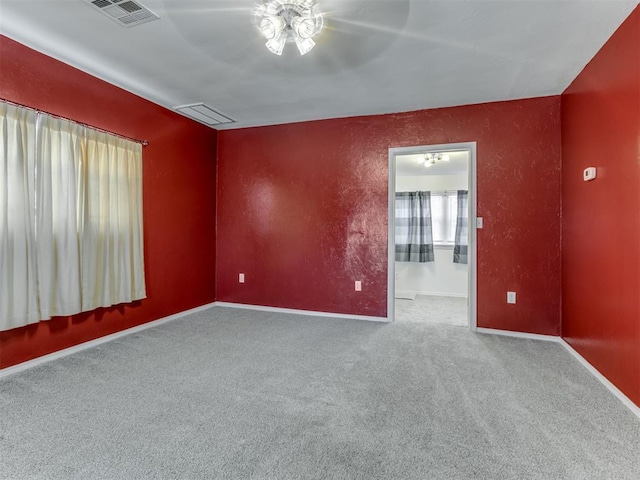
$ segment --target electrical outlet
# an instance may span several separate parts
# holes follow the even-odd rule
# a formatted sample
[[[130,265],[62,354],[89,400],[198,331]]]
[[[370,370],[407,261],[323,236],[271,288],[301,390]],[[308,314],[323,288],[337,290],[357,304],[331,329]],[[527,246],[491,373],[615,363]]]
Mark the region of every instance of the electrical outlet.
[[[245,274],[243,273],[239,273],[239,283],[245,283]]]
[[[355,291],[361,291],[362,289],[362,282],[360,281],[355,281]]]
[[[516,292],[507,291],[507,303],[510,304],[516,304]]]

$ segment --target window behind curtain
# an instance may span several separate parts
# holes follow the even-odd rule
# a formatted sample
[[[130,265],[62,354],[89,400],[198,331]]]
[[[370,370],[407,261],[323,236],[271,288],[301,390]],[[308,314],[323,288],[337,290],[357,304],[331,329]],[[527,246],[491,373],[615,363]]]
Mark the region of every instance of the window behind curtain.
[[[89,128],[70,121],[39,113],[26,109],[0,102],[0,331],[14,328],[36,321],[131,301],[145,297],[142,219],[142,161],[140,144]]]
[[[457,199],[456,192],[431,192],[431,206],[433,233],[433,240],[435,245],[454,245],[456,229]]]

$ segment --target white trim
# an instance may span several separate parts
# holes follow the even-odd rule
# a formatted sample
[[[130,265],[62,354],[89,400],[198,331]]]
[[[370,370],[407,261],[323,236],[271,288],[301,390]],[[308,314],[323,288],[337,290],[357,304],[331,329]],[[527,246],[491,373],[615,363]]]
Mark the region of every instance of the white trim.
[[[440,292],[419,291],[412,290],[395,290],[395,294],[412,294],[423,296],[432,296],[447,297],[464,298],[468,298],[468,295],[465,293]]]
[[[477,210],[477,157],[476,142],[472,142],[464,145],[468,145],[470,155],[468,172],[469,178],[469,198],[468,196],[469,207],[468,220],[470,223],[468,230],[468,296],[469,300],[468,304],[470,329],[474,332],[477,331],[477,230],[476,226]]]
[[[564,339],[560,338],[559,343],[564,346],[567,351],[573,356],[594,376],[619,400],[640,420],[640,406],[638,406],[622,392],[610,381],[602,374],[579,353],[567,342]]]
[[[559,336],[544,335],[485,328],[477,328],[477,333],[484,334],[488,334],[527,339],[546,341],[560,344],[574,357],[606,388],[620,401],[636,416],[640,419],[640,408],[603,375],[567,342]]]
[[[477,179],[476,142],[467,142],[435,145],[389,148],[388,153],[388,258],[387,303],[387,315],[388,321],[393,321],[395,313],[395,200],[396,178],[396,156],[437,151],[469,151],[468,177],[469,204],[468,255],[468,315],[469,327],[471,331],[477,331],[477,239],[477,230],[474,226],[477,215]]]
[[[503,336],[519,338],[553,342],[558,344],[561,340],[559,336],[537,334],[504,330],[488,328],[478,327],[476,330],[477,333]]]
[[[161,325],[176,319],[214,307],[216,303],[210,303],[201,306],[158,319],[89,341],[30,360],[0,370],[0,379],[5,377],[37,366],[51,361],[56,360],[119,338]]]
[[[215,306],[233,308],[279,313],[299,315],[314,316],[357,320],[379,322],[388,322],[389,320],[385,317],[379,317],[359,315],[314,311],[265,306],[248,304],[244,304],[229,302],[215,302]]]
[[[396,161],[397,149],[389,148],[388,155],[388,230],[388,268],[387,291],[387,317],[391,323],[395,320],[395,203],[396,181]]]

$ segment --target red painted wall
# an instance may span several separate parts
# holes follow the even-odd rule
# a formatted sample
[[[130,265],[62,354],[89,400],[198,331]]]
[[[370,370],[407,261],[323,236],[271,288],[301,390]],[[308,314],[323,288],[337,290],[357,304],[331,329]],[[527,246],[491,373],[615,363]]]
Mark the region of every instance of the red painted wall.
[[[0,35],[0,97],[132,137],[148,140],[151,144],[143,149],[143,171],[145,271],[148,298],[130,305],[107,308],[66,318],[60,318],[0,333],[0,367],[5,367],[178,312],[214,301],[215,286],[215,163],[217,132],[6,38]]]
[[[544,334],[560,334],[560,182],[561,176],[560,97],[542,98],[376,116],[339,119],[219,132],[218,146],[217,300],[223,301],[359,315],[386,316],[388,148],[395,147],[477,141],[478,216],[484,216],[484,229],[478,232],[478,326]],[[518,291],[518,304],[506,305],[506,290]],[[354,292],[354,280],[363,280],[363,292]],[[246,283],[238,284],[239,272],[246,273]]]
[[[628,18],[562,95],[563,206],[562,277],[562,335],[571,345],[633,401],[640,406],[640,6]],[[597,167],[597,180],[585,183],[581,177],[583,169],[589,166]]]

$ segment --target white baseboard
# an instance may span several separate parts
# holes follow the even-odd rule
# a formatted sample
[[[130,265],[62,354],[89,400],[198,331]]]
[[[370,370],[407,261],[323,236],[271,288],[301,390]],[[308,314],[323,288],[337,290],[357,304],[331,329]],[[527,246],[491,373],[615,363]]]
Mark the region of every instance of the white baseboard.
[[[527,339],[531,339],[535,340],[555,342],[557,343],[561,340],[559,336],[536,334],[521,332],[510,331],[497,329],[479,327],[475,330],[478,333],[496,335]]]
[[[440,292],[421,292],[417,295],[432,296],[448,297],[459,298],[468,298],[468,294],[464,293],[441,292]]]
[[[638,406],[622,392],[611,382],[603,375],[579,353],[567,342],[563,339],[560,339],[559,343],[564,346],[567,351],[572,355],[615,396],[634,414],[640,419],[640,406]]]
[[[387,322],[389,321],[387,317],[379,317],[359,315],[324,312],[274,307],[226,302],[215,302],[215,306],[234,308],[253,310],[269,312],[282,313],[301,315],[326,317],[359,320],[381,322]]]
[[[464,298],[468,298],[468,294],[464,293],[442,292],[420,291],[415,290],[411,290],[397,289],[396,292],[402,294],[410,294],[424,296],[434,296],[445,297]]]
[[[561,345],[573,356],[597,379],[619,400],[635,415],[640,419],[640,408],[592,365],[581,355],[563,339],[559,336],[545,335],[517,332],[486,328],[477,328],[477,333],[499,335],[518,338],[530,339],[553,342]]]
[[[416,293],[411,291],[396,290],[395,293],[395,297],[396,299],[400,299],[415,300],[416,296]]]
[[[151,328],[155,327],[179,318],[214,307],[215,303],[211,303],[155,320],[89,341],[30,360],[0,370],[0,379],[5,377],[34,367],[96,346],[110,341]]]

